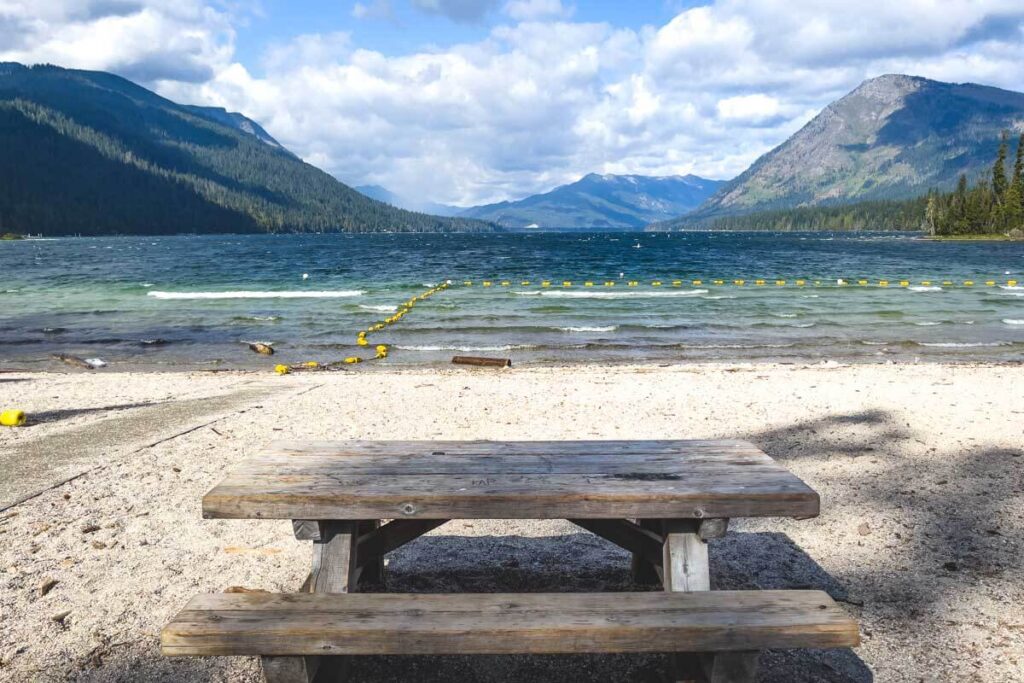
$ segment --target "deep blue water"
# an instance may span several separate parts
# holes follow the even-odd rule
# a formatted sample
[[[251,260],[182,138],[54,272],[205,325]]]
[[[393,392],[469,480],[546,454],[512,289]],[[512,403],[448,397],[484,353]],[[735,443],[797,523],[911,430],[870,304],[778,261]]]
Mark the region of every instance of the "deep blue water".
[[[0,363],[48,368],[50,353],[63,352],[125,364],[239,367],[308,360],[332,361],[356,353],[355,334],[425,287],[450,279],[453,287],[420,305],[396,325],[369,338],[393,346],[387,365],[445,361],[458,352],[510,356],[518,362],[840,359],[875,361],[888,359],[1024,360],[1024,243],[936,243],[904,235],[717,233],[631,234],[530,233],[493,235],[345,235],[122,237],[0,242]],[[243,342],[272,341],[279,352],[272,360],[252,355]]]

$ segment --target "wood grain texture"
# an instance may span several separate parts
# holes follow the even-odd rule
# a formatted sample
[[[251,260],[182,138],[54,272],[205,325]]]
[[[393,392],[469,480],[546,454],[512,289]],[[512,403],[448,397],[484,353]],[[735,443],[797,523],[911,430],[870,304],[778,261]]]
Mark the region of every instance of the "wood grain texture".
[[[818,515],[819,499],[812,489],[751,444],[739,441],[578,441],[556,442],[399,442],[345,441],[341,442],[278,442],[243,462],[203,498],[203,513],[208,518],[376,519],[518,519],[575,518],[592,519],[715,518],[768,516],[805,517]]]
[[[161,632],[163,655],[258,655],[459,654],[741,651],[769,648],[823,648],[856,646],[859,642],[857,625],[822,591],[723,591],[687,593],[431,594],[218,594],[197,596]]]
[[[707,543],[700,538],[698,534],[691,531],[692,525],[685,521],[666,520],[663,527],[664,533],[663,558],[663,583],[666,591],[711,591],[708,548]]]

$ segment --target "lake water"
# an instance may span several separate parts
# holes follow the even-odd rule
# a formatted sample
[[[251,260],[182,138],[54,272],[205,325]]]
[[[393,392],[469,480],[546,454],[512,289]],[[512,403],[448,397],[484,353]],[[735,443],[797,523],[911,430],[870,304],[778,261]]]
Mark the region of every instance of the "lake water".
[[[369,338],[392,346],[386,365],[446,362],[456,353],[509,356],[519,363],[741,360],[1024,360],[1024,243],[936,243],[904,235],[701,233],[647,234],[532,233],[488,235],[332,235],[121,237],[0,242],[0,363],[20,367],[55,367],[48,356],[57,352],[101,358],[115,366],[248,367],[309,360],[332,361],[357,353],[355,333],[394,311],[397,304],[434,284],[451,279],[452,287],[418,306],[397,324]],[[244,342],[271,341],[279,352],[271,360],[250,353]]]

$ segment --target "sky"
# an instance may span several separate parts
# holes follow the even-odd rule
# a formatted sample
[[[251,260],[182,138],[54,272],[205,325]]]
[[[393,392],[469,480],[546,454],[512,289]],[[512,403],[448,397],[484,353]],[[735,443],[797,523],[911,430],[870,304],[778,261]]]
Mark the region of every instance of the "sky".
[[[409,199],[465,206],[528,196],[595,172],[732,178],[862,81],[886,73],[905,73],[954,82],[975,82],[1024,91],[1024,0],[592,0],[0,0],[0,60],[112,71],[182,103],[221,106],[254,118],[291,151],[350,185],[378,184]]]

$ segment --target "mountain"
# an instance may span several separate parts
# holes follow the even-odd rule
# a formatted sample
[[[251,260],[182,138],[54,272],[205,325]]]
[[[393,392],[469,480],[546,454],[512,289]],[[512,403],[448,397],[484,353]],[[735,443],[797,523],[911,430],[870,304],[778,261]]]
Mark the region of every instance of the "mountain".
[[[225,109],[220,107],[210,107],[194,105],[182,105],[185,109],[215,122],[223,124],[249,134],[269,145],[287,151],[285,147],[270,135],[260,124],[237,112],[229,112]]]
[[[415,201],[397,194],[379,185],[354,186],[356,190],[366,196],[402,209],[440,216],[454,216],[462,212],[465,208],[426,201]]]
[[[463,211],[457,215],[491,221],[505,227],[520,228],[535,226],[543,228],[593,228],[620,229],[641,228],[651,222],[673,217],[694,209],[723,185],[723,181],[709,180],[692,175],[656,177],[633,175],[607,175],[589,174],[576,182],[558,187],[546,193],[530,196],[520,200],[475,207]]]
[[[0,232],[60,234],[154,234],[236,232],[323,231],[369,232],[393,231],[492,230],[494,225],[458,218],[441,218],[402,210],[368,198],[281,148],[267,133],[239,115],[181,106],[114,74],[0,62]]]
[[[931,188],[950,189],[962,172],[972,177],[988,171],[1002,130],[1024,131],[1024,94],[973,84],[952,84],[904,75],[887,75],[869,80],[829,106],[784,143],[763,156],[682,222],[695,223],[722,216],[801,206],[826,205],[865,200],[899,199],[921,195]]]

